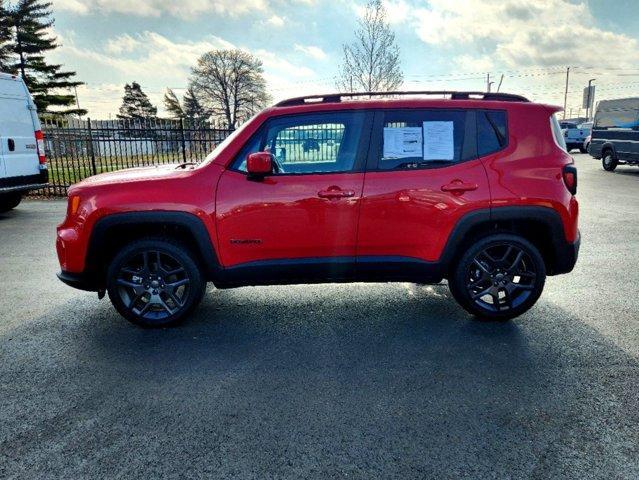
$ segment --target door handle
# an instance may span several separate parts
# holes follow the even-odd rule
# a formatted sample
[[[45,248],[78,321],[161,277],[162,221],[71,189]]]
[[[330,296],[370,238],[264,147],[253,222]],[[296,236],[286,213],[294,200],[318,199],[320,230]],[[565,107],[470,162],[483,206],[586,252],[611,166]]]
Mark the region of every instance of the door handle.
[[[8,144],[8,150],[11,151],[15,151],[15,143],[14,139],[10,138],[9,138],[7,142]]]
[[[453,181],[441,187],[441,190],[445,192],[451,192],[456,194],[460,194],[469,191],[473,191],[478,189],[478,185],[473,183],[466,183],[460,180],[453,180]]]
[[[328,189],[319,191],[317,196],[321,198],[333,199],[353,197],[356,193],[352,190],[343,190],[338,187],[329,187]]]

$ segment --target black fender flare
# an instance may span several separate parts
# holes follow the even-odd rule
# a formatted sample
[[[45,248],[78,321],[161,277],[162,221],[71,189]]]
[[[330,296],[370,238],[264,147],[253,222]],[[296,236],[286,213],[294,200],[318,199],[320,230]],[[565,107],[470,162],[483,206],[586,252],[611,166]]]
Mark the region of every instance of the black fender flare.
[[[173,211],[136,211],[110,214],[97,220],[92,229],[87,250],[85,273],[94,274],[99,270],[98,264],[106,247],[107,234],[110,229],[125,226],[172,226],[187,230],[193,238],[197,252],[203,262],[202,269],[207,279],[214,280],[220,276],[221,266],[209,233],[203,221],[195,215],[187,212]]]
[[[611,142],[606,142],[602,145],[601,150],[601,155],[603,159],[603,152],[608,149],[612,150],[613,158],[617,159],[617,153],[613,143]]]
[[[563,273],[571,270],[576,260],[576,255],[572,255],[576,245],[566,240],[562,219],[558,212],[551,208],[539,206],[507,206],[482,209],[468,213],[459,220],[451,232],[445,246],[439,262],[444,270],[448,270],[452,265],[462,246],[467,239],[470,232],[474,229],[481,226],[487,226],[491,228],[499,222],[512,221],[520,221],[540,223],[549,229],[554,257],[551,261],[549,274]]]

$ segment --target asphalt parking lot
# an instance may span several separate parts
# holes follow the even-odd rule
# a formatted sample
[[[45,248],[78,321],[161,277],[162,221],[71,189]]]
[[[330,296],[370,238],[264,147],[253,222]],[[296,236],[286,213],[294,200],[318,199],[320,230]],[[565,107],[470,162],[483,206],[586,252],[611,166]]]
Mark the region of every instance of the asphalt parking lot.
[[[621,167],[614,173],[603,172],[599,163],[586,155],[577,155],[583,243],[580,258],[573,274],[549,278],[543,297],[530,312],[508,324],[475,322],[453,302],[446,287],[405,284],[369,284],[247,288],[210,292],[194,317],[181,328],[153,331],[138,329],[118,316],[107,300],[69,288],[55,279],[54,227],[64,216],[65,204],[60,201],[28,201],[9,214],[0,215],[0,478],[400,478],[639,478],[639,168]]]

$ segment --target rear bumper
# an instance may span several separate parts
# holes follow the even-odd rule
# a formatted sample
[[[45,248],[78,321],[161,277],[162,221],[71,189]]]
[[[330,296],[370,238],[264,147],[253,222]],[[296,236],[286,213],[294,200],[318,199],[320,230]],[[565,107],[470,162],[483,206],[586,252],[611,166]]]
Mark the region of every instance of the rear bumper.
[[[44,169],[39,174],[13,177],[4,178],[0,178],[0,193],[8,193],[34,190],[46,187],[48,184],[48,170]]]
[[[62,271],[57,273],[57,277],[64,283],[74,288],[86,291],[97,291],[100,289],[94,279],[82,273],[78,273]]]
[[[568,273],[572,271],[577,261],[581,242],[581,235],[579,231],[577,237],[574,243],[567,242],[563,242],[560,248],[556,250],[556,256],[552,271],[548,274],[553,275]]]

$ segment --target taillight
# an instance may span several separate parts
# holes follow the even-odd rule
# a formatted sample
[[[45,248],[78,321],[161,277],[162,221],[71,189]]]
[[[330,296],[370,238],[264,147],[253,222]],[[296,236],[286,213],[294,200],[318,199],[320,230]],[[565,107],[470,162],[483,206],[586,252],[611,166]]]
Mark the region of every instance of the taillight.
[[[568,190],[572,195],[576,195],[577,191],[577,168],[573,165],[566,165],[563,169],[563,180]]]
[[[39,160],[40,165],[45,165],[46,163],[44,136],[42,131],[40,130],[35,131],[36,144]]]

